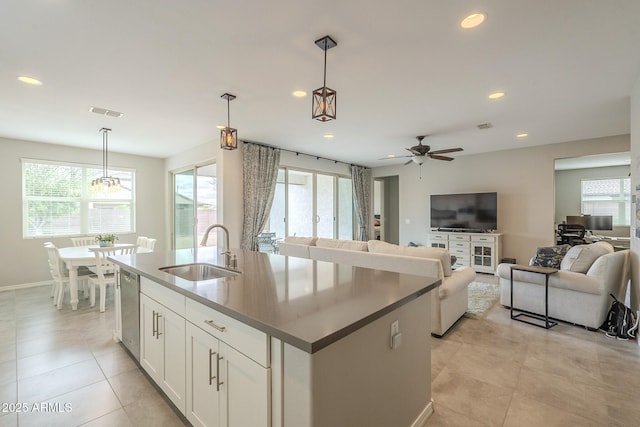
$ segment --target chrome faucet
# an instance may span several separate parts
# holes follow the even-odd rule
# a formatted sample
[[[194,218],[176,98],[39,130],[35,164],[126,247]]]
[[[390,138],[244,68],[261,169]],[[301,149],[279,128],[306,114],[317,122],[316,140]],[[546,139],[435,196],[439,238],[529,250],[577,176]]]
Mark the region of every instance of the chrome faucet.
[[[221,224],[213,224],[207,228],[205,232],[202,240],[200,244],[202,246],[206,246],[210,232],[215,228],[220,228],[224,231],[225,237],[225,245],[224,250],[221,254],[225,255],[225,267],[230,267],[231,263],[231,255],[229,243],[229,232],[227,228]]]

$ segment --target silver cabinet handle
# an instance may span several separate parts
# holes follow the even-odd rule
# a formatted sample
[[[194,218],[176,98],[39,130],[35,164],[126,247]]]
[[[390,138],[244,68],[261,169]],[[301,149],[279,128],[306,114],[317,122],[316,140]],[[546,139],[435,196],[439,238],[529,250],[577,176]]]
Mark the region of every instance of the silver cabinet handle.
[[[224,358],[217,354],[216,357],[216,372],[217,376],[216,383],[216,387],[217,391],[220,391],[220,385],[224,384],[224,382],[220,381],[220,369],[219,362]]]
[[[156,337],[157,329],[156,316],[157,314],[155,310],[153,310],[152,317],[152,336]]]
[[[212,380],[217,378],[214,376],[212,374],[212,356],[217,354],[210,349],[209,350],[209,385],[212,385]]]
[[[203,322],[221,332],[223,332],[227,329],[225,328],[227,327],[218,325],[212,320],[206,320]]]
[[[156,315],[157,323],[157,333],[156,337],[158,340],[161,334],[162,336],[162,333],[160,331],[160,319],[162,316],[159,311]]]

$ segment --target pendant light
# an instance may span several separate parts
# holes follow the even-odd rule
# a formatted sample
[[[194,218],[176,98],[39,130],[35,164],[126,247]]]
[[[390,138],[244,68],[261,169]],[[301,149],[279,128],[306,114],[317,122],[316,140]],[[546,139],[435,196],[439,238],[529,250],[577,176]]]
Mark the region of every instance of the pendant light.
[[[335,90],[331,89],[326,86],[326,66],[327,50],[337,46],[337,42],[327,35],[315,41],[315,43],[320,49],[324,50],[324,78],[323,87],[320,88],[313,91],[312,102],[312,118],[324,122],[336,119],[336,105],[337,95]]]
[[[120,179],[116,177],[112,177],[108,175],[108,133],[112,130],[108,128],[103,128],[99,130],[103,135],[103,142],[102,153],[103,163],[102,176],[91,181],[91,192],[116,192],[121,190]]]
[[[221,97],[227,100],[227,105],[228,117],[227,126],[221,130],[220,139],[220,145],[221,149],[229,150],[233,150],[237,149],[237,129],[231,128],[230,125],[230,110],[229,105],[230,101],[236,99],[236,96],[228,93],[224,93]]]

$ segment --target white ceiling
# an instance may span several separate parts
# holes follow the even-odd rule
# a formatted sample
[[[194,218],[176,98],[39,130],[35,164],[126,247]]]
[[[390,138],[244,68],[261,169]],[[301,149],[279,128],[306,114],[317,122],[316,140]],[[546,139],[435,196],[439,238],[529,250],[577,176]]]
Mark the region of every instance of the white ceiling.
[[[591,1],[577,0],[506,0],[453,1],[431,0],[362,1],[326,0],[231,1],[197,0],[2,0],[0,8],[0,136],[97,149],[101,149],[100,127],[111,127],[110,150],[162,158],[218,138],[216,125],[226,123],[226,102],[219,97],[227,91],[238,96],[231,104],[231,126],[238,129],[239,138],[371,166],[400,163],[405,159],[377,161],[388,154],[406,155],[404,148],[415,145],[414,136],[427,133],[433,150],[462,146],[460,155],[629,133],[629,93],[640,72],[640,0]],[[329,33],[339,44],[328,52],[327,85],[338,91],[337,120],[324,124],[311,119],[311,98],[297,99],[290,94],[295,90],[311,91],[322,86],[323,52],[313,42]],[[489,18],[481,27],[464,32],[457,26],[461,18],[473,11],[485,11]],[[118,119],[87,112],[91,105],[125,113]],[[42,79],[44,86],[29,86],[17,81],[18,74]],[[507,92],[503,99],[491,101],[486,96],[497,89]],[[489,121],[494,127],[478,131],[476,125]],[[518,140],[514,135],[526,131],[530,137]],[[327,131],[336,135],[332,141],[322,138]]]

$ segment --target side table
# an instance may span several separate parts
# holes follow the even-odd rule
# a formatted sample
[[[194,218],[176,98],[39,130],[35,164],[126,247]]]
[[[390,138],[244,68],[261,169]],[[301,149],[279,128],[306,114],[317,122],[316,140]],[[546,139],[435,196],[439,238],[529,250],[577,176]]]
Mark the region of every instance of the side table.
[[[548,292],[549,276],[557,272],[559,269],[536,266],[531,266],[515,265],[511,267],[510,278],[510,315],[511,319],[519,321],[547,329],[557,325],[557,321],[549,320],[548,311]],[[513,311],[514,311],[513,304],[513,271],[515,270],[536,273],[545,275],[545,315],[543,316],[533,313],[521,312],[514,316]],[[527,317],[535,320],[544,321],[544,325],[537,323],[528,321],[522,318]]]

